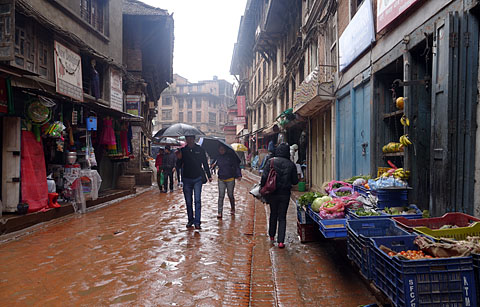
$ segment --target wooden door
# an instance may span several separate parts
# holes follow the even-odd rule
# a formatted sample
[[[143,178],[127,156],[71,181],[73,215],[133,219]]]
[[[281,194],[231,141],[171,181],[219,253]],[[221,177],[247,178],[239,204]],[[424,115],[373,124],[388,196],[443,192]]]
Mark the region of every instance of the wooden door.
[[[20,199],[20,163],[21,157],[20,153],[21,147],[21,119],[17,117],[3,117],[3,127],[2,168],[2,194],[3,212],[15,212]]]

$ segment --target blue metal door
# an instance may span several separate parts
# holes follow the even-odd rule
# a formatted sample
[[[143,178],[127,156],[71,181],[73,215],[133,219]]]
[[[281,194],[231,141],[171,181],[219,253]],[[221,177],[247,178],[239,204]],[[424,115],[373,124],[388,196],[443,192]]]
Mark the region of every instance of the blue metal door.
[[[353,141],[354,137],[353,132],[353,117],[351,97],[350,94],[337,101],[336,115],[337,134],[336,138],[337,158],[336,165],[337,163],[337,170],[336,174],[337,180],[339,180],[351,177],[354,167],[354,150]]]
[[[370,121],[370,82],[360,86],[353,90],[355,92],[353,105],[355,109],[354,123],[355,123],[354,129],[355,141],[355,168],[354,175],[368,175],[370,172],[370,132],[371,128]]]
[[[347,179],[356,175],[367,175],[370,171],[370,152],[369,148],[370,136],[370,83],[368,82],[354,89],[345,89],[340,91],[340,95],[345,94],[336,102],[336,158],[336,176],[337,180]]]

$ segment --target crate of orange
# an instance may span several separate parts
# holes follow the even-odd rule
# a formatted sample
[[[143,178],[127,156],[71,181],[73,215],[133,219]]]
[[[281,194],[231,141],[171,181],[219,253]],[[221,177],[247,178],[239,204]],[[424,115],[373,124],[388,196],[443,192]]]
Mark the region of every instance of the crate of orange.
[[[372,266],[374,283],[392,302],[394,306],[477,306],[477,299],[472,257],[434,258],[421,252],[414,242],[415,236],[402,236],[398,237],[371,238],[373,249]]]

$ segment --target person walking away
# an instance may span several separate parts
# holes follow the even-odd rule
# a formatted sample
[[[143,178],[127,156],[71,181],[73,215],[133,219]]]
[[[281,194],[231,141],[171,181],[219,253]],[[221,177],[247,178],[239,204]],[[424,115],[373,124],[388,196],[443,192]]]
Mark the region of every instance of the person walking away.
[[[276,182],[276,190],[265,197],[270,207],[269,228],[269,234],[272,244],[275,239],[275,236],[277,232],[277,224],[278,226],[278,233],[277,242],[279,248],[284,248],[286,244],[284,244],[286,228],[286,217],[289,204],[292,185],[295,185],[299,183],[295,164],[290,159],[290,153],[289,146],[283,143],[277,146],[274,157],[271,159],[274,168],[277,173]],[[270,169],[270,162],[266,164],[266,165],[261,178],[261,188],[265,185]]]
[[[195,143],[195,136],[186,136],[186,141],[187,145],[181,149],[181,163],[183,171],[183,191],[187,209],[188,221],[186,227],[189,228],[195,226],[196,229],[201,229],[201,198],[202,184],[207,183],[207,176],[210,183],[212,180],[205,151],[202,147]],[[194,196],[195,211],[193,211],[193,196]]]
[[[161,169],[163,157],[164,151],[161,147],[156,157],[155,164],[156,169],[157,167],[157,182],[160,192],[162,192],[161,177],[161,173],[162,167]]]
[[[177,159],[175,167],[176,174],[177,180],[177,186],[180,187],[183,185],[182,182],[182,174],[181,157],[181,153],[180,149],[176,149],[175,154]]]
[[[176,163],[176,157],[175,155],[171,150],[170,144],[165,147],[165,152],[163,156],[162,163],[162,170],[164,175],[164,179],[163,192],[166,193],[169,186],[169,192],[173,192],[173,173]]]
[[[235,201],[234,196],[235,180],[241,180],[242,176],[240,166],[237,159],[229,153],[227,153],[227,148],[223,145],[219,145],[218,151],[219,153],[215,162],[212,166],[212,169],[218,166],[218,188],[219,192],[218,201],[218,213],[217,218],[221,219],[223,215],[223,207],[225,195],[225,190],[227,190],[227,194],[230,202],[231,210],[231,215],[235,215]]]

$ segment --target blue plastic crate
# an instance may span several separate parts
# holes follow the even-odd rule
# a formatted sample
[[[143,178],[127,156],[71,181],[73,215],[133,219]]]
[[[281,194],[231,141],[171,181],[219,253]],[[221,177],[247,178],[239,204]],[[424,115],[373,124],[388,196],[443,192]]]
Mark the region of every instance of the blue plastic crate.
[[[346,238],[347,236],[347,232],[346,223],[347,219],[343,218],[345,219],[324,219],[320,220],[319,227],[320,225],[320,231],[326,239],[327,238]],[[337,227],[332,227],[334,226],[339,226]]]
[[[348,210],[347,213],[350,219],[355,220],[360,219],[364,220],[375,219],[389,219],[390,217],[389,215],[383,214],[376,216],[360,216],[356,214],[356,210]]]
[[[364,196],[367,196],[370,192],[370,190],[365,188],[366,187],[360,186],[354,186],[356,185],[353,186],[354,192],[358,192],[360,194]]]
[[[321,219],[318,213],[315,212],[311,209],[310,204],[306,209],[307,214],[312,218],[315,223],[320,224],[320,221]]]
[[[408,206],[408,189],[384,189],[372,190],[370,191],[373,196],[375,196],[378,198],[377,205],[378,208]]]
[[[386,237],[405,236],[410,234],[408,232],[398,227],[393,220],[382,218],[384,219],[352,220],[347,221],[348,240],[347,241],[347,253],[348,258],[355,262],[360,269],[363,276],[367,279],[372,279],[371,256],[371,244],[369,244],[370,238],[375,237]]]
[[[399,237],[371,238],[371,243],[373,248],[372,267],[374,269],[373,278],[375,284],[392,302],[394,306],[477,306],[476,287],[473,268],[472,257],[462,257],[415,260],[401,260],[397,257],[390,257],[378,247],[383,246],[397,252],[404,250],[419,250],[413,242],[414,236]]]
[[[384,215],[389,218],[396,217],[404,217],[408,219],[421,219],[423,216],[422,212],[416,205],[412,204],[404,207],[412,208],[416,210],[416,214],[395,215],[390,215],[383,212],[382,213],[382,215]],[[389,207],[397,207],[395,206],[386,206]],[[385,208],[385,207],[381,209],[381,211]]]
[[[307,213],[304,207],[297,206],[297,219],[300,224],[313,224],[314,222],[310,216]]]

